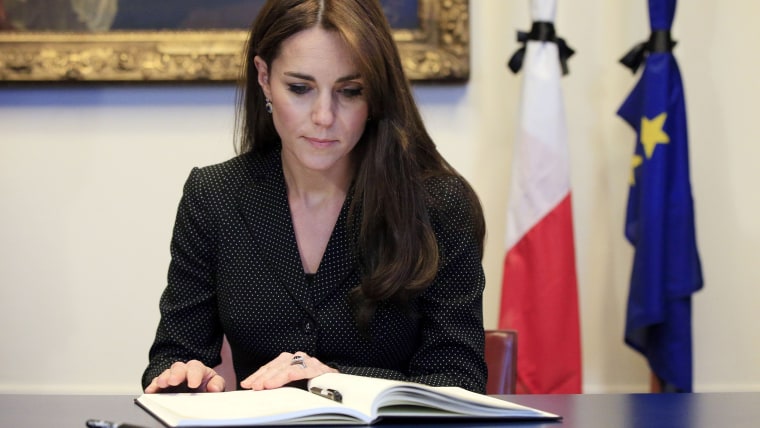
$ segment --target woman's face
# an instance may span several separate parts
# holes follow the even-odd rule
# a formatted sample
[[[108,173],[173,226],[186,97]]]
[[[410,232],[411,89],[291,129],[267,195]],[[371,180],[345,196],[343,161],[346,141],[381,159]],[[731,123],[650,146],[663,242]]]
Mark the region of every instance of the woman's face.
[[[368,116],[368,104],[365,97],[363,81],[352,61],[349,50],[337,34],[318,27],[314,27],[291,36],[282,43],[279,55],[272,62],[270,68],[259,56],[254,59],[258,74],[258,80],[266,96],[272,103],[272,114],[274,125],[282,141],[283,160],[290,168],[303,168],[316,171],[349,170],[351,165],[349,154],[355,146],[363,133]]]

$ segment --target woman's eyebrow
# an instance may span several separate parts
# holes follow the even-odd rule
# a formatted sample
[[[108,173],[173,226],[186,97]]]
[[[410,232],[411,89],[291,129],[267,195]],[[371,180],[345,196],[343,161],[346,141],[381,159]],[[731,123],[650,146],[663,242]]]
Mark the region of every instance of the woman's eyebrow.
[[[316,80],[314,77],[306,74],[295,72],[284,72],[284,75],[308,81],[315,82]],[[343,82],[357,79],[362,76],[358,73],[348,75],[340,78],[336,80],[336,83],[339,83]]]

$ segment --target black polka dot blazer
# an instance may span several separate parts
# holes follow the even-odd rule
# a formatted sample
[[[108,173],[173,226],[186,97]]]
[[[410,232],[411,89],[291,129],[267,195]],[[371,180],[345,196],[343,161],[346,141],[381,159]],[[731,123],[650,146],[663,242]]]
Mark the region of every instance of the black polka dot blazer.
[[[461,191],[461,183],[452,178],[430,180],[427,188],[437,203],[428,210],[440,247],[441,259],[438,275],[433,284],[412,302],[416,317],[387,304],[379,306],[369,326],[370,336],[360,334],[347,303],[347,293],[359,284],[359,275],[345,226],[351,195],[347,197],[315,277],[307,282],[301,263],[290,214],[279,151],[267,155],[244,154],[218,165],[193,170],[185,185],[173,233],[168,283],[160,302],[161,318],[142,381],[143,387],[174,362],[197,359],[212,367],[220,363],[219,355],[223,333],[228,337],[239,381],[283,352],[302,351],[345,373],[420,382],[432,385],[453,385],[480,392],[485,390],[484,336],[482,314],[483,271],[471,218]]]

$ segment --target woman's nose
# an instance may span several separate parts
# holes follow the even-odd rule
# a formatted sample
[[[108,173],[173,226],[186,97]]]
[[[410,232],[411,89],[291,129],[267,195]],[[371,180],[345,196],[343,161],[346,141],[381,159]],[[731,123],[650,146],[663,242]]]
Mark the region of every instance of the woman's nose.
[[[321,94],[316,100],[313,107],[312,115],[312,119],[315,124],[322,126],[330,126],[334,120],[335,115],[334,112],[334,101],[332,95],[328,93],[326,94]]]

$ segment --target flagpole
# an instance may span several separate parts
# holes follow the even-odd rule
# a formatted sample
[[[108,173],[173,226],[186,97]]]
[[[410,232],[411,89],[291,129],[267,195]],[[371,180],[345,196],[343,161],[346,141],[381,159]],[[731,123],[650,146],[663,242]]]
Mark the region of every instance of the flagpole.
[[[662,380],[658,377],[657,377],[655,373],[650,371],[650,392],[653,393],[662,393],[663,391],[663,385]]]

